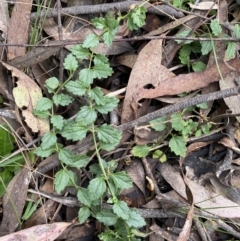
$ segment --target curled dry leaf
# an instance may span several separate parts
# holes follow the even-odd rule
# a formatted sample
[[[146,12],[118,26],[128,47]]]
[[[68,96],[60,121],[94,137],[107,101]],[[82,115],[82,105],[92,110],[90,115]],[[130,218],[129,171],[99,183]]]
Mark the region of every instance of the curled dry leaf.
[[[60,222],[59,223],[47,224],[35,226],[31,228],[25,229],[18,232],[7,235],[0,238],[0,241],[20,240],[29,241],[54,241],[68,226],[72,223]]]
[[[31,128],[33,132],[37,132],[39,131],[41,136],[42,135],[49,131],[49,124],[48,120],[38,118],[32,114],[33,109],[35,108],[39,100],[42,96],[42,94],[41,90],[37,84],[30,78],[22,72],[16,68],[9,65],[5,63],[2,63],[6,68],[12,72],[12,76],[18,78],[17,86],[13,90],[13,94],[15,101],[16,105],[21,109],[23,117],[25,118],[25,121],[30,128]]]

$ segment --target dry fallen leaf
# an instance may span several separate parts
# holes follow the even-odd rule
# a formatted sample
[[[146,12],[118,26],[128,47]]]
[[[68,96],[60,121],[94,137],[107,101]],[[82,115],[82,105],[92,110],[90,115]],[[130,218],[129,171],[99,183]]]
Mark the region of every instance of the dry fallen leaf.
[[[195,9],[202,10],[217,9],[218,9],[218,5],[214,3],[211,1],[207,1],[205,2],[201,2],[195,5],[196,4],[189,3],[190,8]]]
[[[41,136],[42,135],[49,131],[49,124],[48,120],[46,120],[38,118],[32,114],[33,109],[35,108],[39,100],[42,96],[42,94],[41,90],[37,84],[28,76],[16,68],[2,62],[2,63],[6,68],[12,72],[12,76],[18,78],[17,85],[17,87],[13,88],[13,94],[15,101],[16,105],[22,110],[22,114],[25,119],[25,121],[30,128],[31,128],[33,132],[37,132],[39,131]]]
[[[203,72],[197,73],[181,74],[175,77],[166,79],[159,83],[159,85],[154,89],[135,88],[132,105],[133,109],[137,112],[138,101],[145,98],[149,99],[158,97],[166,95],[176,95],[184,92],[188,92],[202,88],[208,86],[209,84],[220,80],[220,76],[216,66],[211,66]],[[240,64],[240,59],[233,59],[228,62],[228,66],[224,63],[219,63],[219,67],[221,70],[222,77],[226,77],[229,73],[233,72],[237,75],[240,71],[238,67]],[[228,67],[231,66],[231,68]]]
[[[233,202],[226,198],[216,193],[212,192],[208,190],[204,187],[193,181],[187,178],[188,184],[191,190],[193,197],[195,206],[203,209],[210,213],[218,216],[224,218],[240,218],[240,207],[237,203]],[[186,186],[179,172],[176,171],[173,167],[166,163],[160,164],[160,171],[165,180],[171,185],[173,189],[183,197],[187,199],[186,190]]]
[[[27,196],[27,192],[29,184],[30,178],[30,172],[29,168],[24,167],[15,175],[9,184],[7,188],[6,192],[3,197],[3,215],[2,222],[0,228],[0,232],[5,233],[5,232],[10,233],[14,232],[19,225],[19,220],[21,220],[21,217],[25,203],[25,199]],[[1,237],[0,240],[2,240]]]
[[[53,241],[72,223],[60,222],[59,223],[47,224],[35,226],[31,228],[25,229],[18,232],[7,235],[0,238],[0,241],[20,240],[29,241]]]
[[[161,64],[162,56],[162,40],[152,40],[142,49],[132,70],[129,80],[124,101],[122,115],[121,119],[123,124],[133,119],[133,111],[131,105],[133,94],[138,93],[142,89],[149,91],[143,88],[150,84],[155,87],[160,85],[161,81],[165,79],[171,78],[175,76],[174,74]]]
[[[12,13],[10,23],[7,39],[8,44],[27,44],[28,42],[29,32],[30,14],[32,6],[32,0],[22,0],[15,3]],[[10,60],[15,58],[16,57],[25,55],[26,49],[26,47],[9,46],[8,49],[8,59]]]

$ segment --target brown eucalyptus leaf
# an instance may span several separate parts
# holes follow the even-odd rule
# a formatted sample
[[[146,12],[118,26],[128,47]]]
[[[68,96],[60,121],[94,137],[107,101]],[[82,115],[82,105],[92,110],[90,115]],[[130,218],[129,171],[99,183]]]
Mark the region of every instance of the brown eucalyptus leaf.
[[[21,220],[21,217],[25,203],[25,199],[27,196],[27,192],[30,179],[30,170],[26,167],[24,167],[15,175],[9,184],[7,188],[6,192],[3,197],[3,216],[0,228],[0,233],[2,233],[6,232],[10,233],[14,232],[19,225],[20,225],[19,221]],[[1,241],[3,239],[1,238],[0,238]]]
[[[129,80],[124,101],[122,114],[121,118],[123,124],[134,119],[133,112],[131,105],[133,94],[137,94],[141,90],[143,89],[147,91],[151,91],[148,89],[144,89],[145,86],[150,85],[156,86],[160,85],[161,81],[175,76],[174,74],[161,64],[162,56],[162,40],[152,40],[142,49],[132,70]]]
[[[210,66],[203,72],[197,73],[181,74],[175,77],[166,79],[160,82],[158,86],[154,89],[134,88],[138,90],[134,92],[133,100],[131,105],[137,114],[138,101],[145,98],[150,99],[162,96],[169,95],[176,95],[184,92],[188,92],[200,89],[207,86],[211,83],[219,81],[221,77],[218,70],[215,66]],[[232,72],[233,75],[236,76],[238,75],[240,71],[239,67],[240,63],[240,59],[233,59],[227,63],[219,63],[219,67],[221,71],[221,75],[225,78],[229,74]],[[228,88],[233,85],[228,84],[225,88]],[[229,81],[224,81],[227,82]],[[132,114],[132,109],[131,112]],[[236,113],[238,112],[233,112]]]
[[[28,43],[29,31],[30,16],[32,5],[32,0],[22,0],[15,3],[14,6],[11,16],[10,25],[8,29],[8,31],[7,40],[8,44],[26,44]],[[25,55],[26,51],[26,47],[10,46],[8,46],[8,59],[10,60],[15,58],[16,57]]]
[[[31,241],[54,241],[67,227],[71,225],[71,223],[61,222],[57,222],[59,223],[45,224],[36,226],[13,233],[0,238],[0,241],[18,240]]]
[[[48,120],[44,119],[37,118],[37,117],[33,115],[32,111],[36,106],[38,102],[42,97],[42,94],[41,90],[37,84],[28,76],[21,71],[14,67],[2,62],[2,63],[6,68],[12,72],[12,76],[18,78],[17,85],[18,86],[13,89],[13,94],[15,101],[16,105],[22,110],[22,114],[25,119],[25,121],[30,128],[31,128],[33,132],[40,132],[40,136],[41,135],[49,131],[49,124]]]

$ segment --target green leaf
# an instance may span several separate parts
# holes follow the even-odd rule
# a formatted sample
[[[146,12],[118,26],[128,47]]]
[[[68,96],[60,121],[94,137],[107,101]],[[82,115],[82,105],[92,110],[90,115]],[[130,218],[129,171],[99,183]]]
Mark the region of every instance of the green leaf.
[[[83,83],[86,86],[88,86],[92,84],[93,83],[94,75],[94,71],[92,69],[84,68],[86,69],[82,69],[79,73],[79,81]]]
[[[226,61],[227,61],[234,58],[236,54],[237,48],[236,43],[230,42],[227,44],[227,49],[225,53],[225,57]]]
[[[51,109],[53,105],[52,101],[48,98],[44,97],[42,97],[38,102],[36,107],[35,109],[39,111],[45,111]]]
[[[117,222],[118,218],[116,215],[109,210],[107,210],[97,213],[96,218],[102,223],[107,226],[112,226]]]
[[[111,46],[113,42],[115,35],[117,31],[112,32],[114,31],[108,31],[104,33],[102,37],[104,41],[104,44],[107,46]]]
[[[106,191],[106,185],[105,181],[103,177],[97,177],[93,179],[92,179],[89,184],[88,188],[89,196],[92,201],[101,198]]]
[[[190,59],[191,49],[191,45],[189,44],[184,44],[180,51],[179,52],[179,58],[182,64],[187,65],[189,65]]]
[[[192,134],[193,131],[197,129],[198,125],[198,122],[195,122],[191,119],[187,121],[187,125],[185,127],[182,131],[182,135],[184,136],[188,136],[188,135]]]
[[[14,148],[14,138],[11,133],[7,124],[4,124],[0,125],[0,157],[10,154]]]
[[[79,81],[69,81],[65,86],[65,87],[67,90],[68,91],[73,94],[79,96],[83,96],[86,92],[87,88]]]
[[[166,123],[162,123],[166,121],[166,117],[164,116],[162,117],[160,117],[156,119],[149,122],[151,126],[151,128],[157,131],[162,131],[166,129]]]
[[[102,63],[98,63],[94,65],[93,70],[93,77],[96,78],[100,79],[109,77],[110,76],[113,74],[113,70],[112,69],[109,65],[110,64],[106,64],[101,62]]]
[[[70,104],[71,102],[72,104],[73,99],[72,97],[66,94],[61,94],[63,93],[56,95],[53,96],[53,98],[54,104],[57,105],[66,106]]]
[[[204,63],[200,61],[197,61],[192,64],[192,68],[194,72],[201,72],[205,71],[206,67],[206,63],[205,65]]]
[[[109,179],[110,177],[113,181],[116,187],[120,188],[121,189],[127,189],[132,187],[133,186],[131,178],[125,173],[127,172],[122,171],[121,172],[113,173],[110,174]]]
[[[113,207],[113,211],[117,216],[123,218],[121,219],[127,220],[129,217],[129,211],[130,211],[128,206],[127,206],[126,202],[122,201],[117,201],[119,202],[114,203]]]
[[[50,131],[50,132],[44,134],[41,141],[42,141],[41,145],[43,149],[47,149],[52,146],[57,142],[57,139],[56,134]]]
[[[183,37],[182,38],[190,37],[190,35],[192,31],[191,29],[186,29],[188,30],[184,30],[179,33],[177,33],[176,37],[181,37],[179,38]],[[188,44],[194,41],[192,40],[175,40],[178,44],[182,44],[180,43],[184,42],[184,44]]]
[[[100,141],[102,141],[106,143],[116,144],[116,145],[120,142],[121,138],[121,132],[116,129],[113,127],[106,124],[104,124],[97,128],[97,135]]]
[[[203,55],[207,55],[211,50],[212,52],[212,45],[211,41],[200,41],[201,47],[202,56]]]
[[[34,109],[32,113],[36,116],[43,119],[46,119],[50,114],[48,110],[44,111],[41,111]]]
[[[119,21],[115,18],[115,14],[114,11],[110,11],[112,10],[108,11],[105,15],[105,22],[108,28],[111,32],[116,31],[118,31],[115,29],[117,29],[119,25]]]
[[[44,86],[47,88],[49,93],[53,93],[53,89],[54,91],[59,85],[60,84],[58,79],[56,77],[52,77],[48,79],[47,79]]]
[[[81,60],[89,58],[91,53],[90,52],[88,48],[85,48],[81,45],[76,45],[71,48],[72,55],[73,53],[76,57],[77,58]]]
[[[82,188],[78,190],[77,195],[78,200],[83,204],[90,207],[91,205],[91,201],[89,197],[88,190],[84,188]]]
[[[196,106],[201,109],[204,109],[205,110],[209,108],[208,105],[208,103],[206,102],[202,102],[204,103],[197,104]]]
[[[171,119],[170,121],[172,124],[172,128],[177,131],[180,131],[184,129],[186,125],[186,122],[183,120],[182,115],[181,113],[175,113],[171,115]]]
[[[88,95],[90,99],[95,101],[97,105],[103,105],[105,104],[105,100],[104,95],[100,87],[94,87],[94,88],[89,91],[88,90]]]
[[[218,37],[222,33],[222,29],[217,19],[216,18],[212,20],[211,21],[210,26],[212,31],[214,35]]]
[[[146,157],[148,154],[151,148],[152,147],[150,147],[146,145],[137,145],[133,147],[131,152],[132,152],[133,155],[137,157]]]
[[[70,165],[73,167],[75,167],[79,169],[83,167],[88,163],[90,158],[88,156],[81,154],[76,155],[74,158],[74,162]]]
[[[78,66],[78,62],[76,58],[71,54],[69,54],[65,59],[63,65],[65,69],[70,71],[71,72],[77,71],[76,70]]]
[[[68,172],[67,173],[64,169],[59,171],[55,174],[54,183],[56,192],[59,194],[66,188],[69,182],[70,178]]]
[[[102,105],[97,105],[96,104],[95,109],[102,114],[106,114],[114,110],[117,106],[119,102],[119,100],[115,97],[104,96],[104,97],[103,101],[106,102]]]
[[[55,145],[51,147],[46,149],[43,149],[42,146],[39,147],[34,150],[34,154],[35,154],[40,157],[44,157],[42,158],[48,157],[52,154],[56,152],[56,148]]]
[[[97,17],[91,20],[91,21],[96,28],[99,29],[104,29],[106,27],[105,18],[99,17]]]
[[[92,48],[96,47],[99,43],[99,37],[95,34],[89,34],[85,39],[83,43],[82,47],[87,48]]]
[[[186,153],[186,143],[185,139],[181,136],[174,136],[170,139],[169,143],[169,146],[173,152],[177,155],[182,156],[180,157],[185,157]]]
[[[240,38],[240,25],[239,24],[235,24],[233,28],[233,33],[235,37],[236,38]]]
[[[94,56],[93,63],[94,61],[94,65],[96,65],[100,63],[108,64],[109,66],[109,61],[107,57],[105,55],[101,54],[97,54]]]
[[[152,158],[157,159],[162,163],[166,162],[167,160],[167,156],[160,150],[155,150],[153,153]]]
[[[73,153],[68,149],[63,148],[65,149],[60,149],[58,153],[58,157],[61,162],[66,164],[67,165],[71,165],[74,161],[75,155],[74,157]]]
[[[97,117],[97,115],[96,111],[89,106],[83,106],[79,112],[78,113],[76,119],[76,121],[79,121],[85,124],[86,125],[90,125],[88,124],[94,123]]]
[[[127,23],[130,30],[137,30],[137,29],[142,27],[145,23],[146,15],[146,7],[142,6],[138,6],[131,10],[129,15],[130,15],[128,19],[129,20]]]
[[[0,197],[2,197],[5,192],[5,189],[1,181],[3,181],[4,185],[7,187],[10,182],[11,181],[13,177],[13,173],[11,172],[10,171],[8,168],[4,168],[3,171],[0,172],[0,180],[1,178],[0,184],[1,182],[0,189]]]
[[[135,210],[130,210],[129,214],[129,218],[126,220],[126,224],[127,223],[129,227],[138,228],[140,228],[146,225],[146,223],[143,217]]]
[[[68,125],[64,126],[60,134],[68,140],[76,141],[81,140],[85,138],[88,131],[88,128],[84,125],[81,123],[69,123]]]
[[[82,224],[90,217],[90,211],[88,207],[83,207],[79,209],[78,215],[79,223]]]
[[[50,120],[54,127],[55,127],[60,130],[63,128],[63,124],[64,120],[62,116],[60,115],[53,115]]]

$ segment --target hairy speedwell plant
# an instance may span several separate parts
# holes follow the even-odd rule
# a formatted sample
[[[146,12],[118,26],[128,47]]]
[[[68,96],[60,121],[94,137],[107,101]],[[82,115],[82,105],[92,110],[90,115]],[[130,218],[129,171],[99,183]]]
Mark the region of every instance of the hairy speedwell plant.
[[[145,225],[145,221],[135,209],[130,209],[125,202],[118,199],[119,192],[124,189],[130,188],[132,184],[130,177],[123,171],[115,172],[117,165],[114,160],[106,162],[100,155],[101,150],[109,151],[114,149],[120,141],[121,137],[121,133],[109,124],[96,125],[95,122],[98,114],[106,114],[113,110],[118,104],[118,98],[106,96],[99,87],[92,87],[94,79],[100,80],[108,77],[112,75],[113,71],[109,64],[108,60],[103,54],[95,54],[93,50],[102,40],[106,45],[110,46],[118,29],[120,21],[126,19],[130,29],[136,29],[140,27],[144,24],[146,9],[142,6],[135,7],[125,16],[120,15],[116,18],[109,12],[105,18],[96,18],[92,20],[93,25],[103,31],[100,36],[93,33],[87,36],[83,44],[74,46],[71,50],[71,53],[65,58],[64,65],[65,70],[69,71],[69,77],[64,83],[60,83],[58,79],[54,77],[46,80],[45,86],[50,94],[52,94],[52,98],[43,97],[38,103],[33,113],[40,118],[49,118],[52,125],[52,129],[42,137],[41,144],[35,151],[35,154],[41,157],[47,157],[54,153],[57,153],[62,169],[55,174],[54,181],[55,189],[57,193],[61,193],[67,186],[74,186],[77,190],[77,198],[83,205],[80,209],[78,215],[80,224],[84,223],[91,215],[106,226],[105,231],[98,236],[102,240],[140,240],[135,237],[138,232],[137,229]],[[76,174],[72,170],[72,168],[81,168],[88,164],[90,159],[89,155],[75,154],[58,142],[57,136],[61,136],[67,140],[76,141],[84,140],[89,132],[93,137],[96,156],[98,160],[98,164],[92,164],[89,168],[94,177],[90,182],[87,188],[78,186]],[[74,101],[73,96],[83,96],[87,99],[88,104],[81,107],[75,120],[66,120],[63,116],[53,113],[56,106],[67,106]],[[79,65],[79,61],[84,61],[88,63],[88,67],[80,70],[77,81],[72,80],[73,76]],[[106,209],[102,208],[102,203],[105,199],[109,203],[110,208]],[[72,95],[65,94],[66,91]]]

